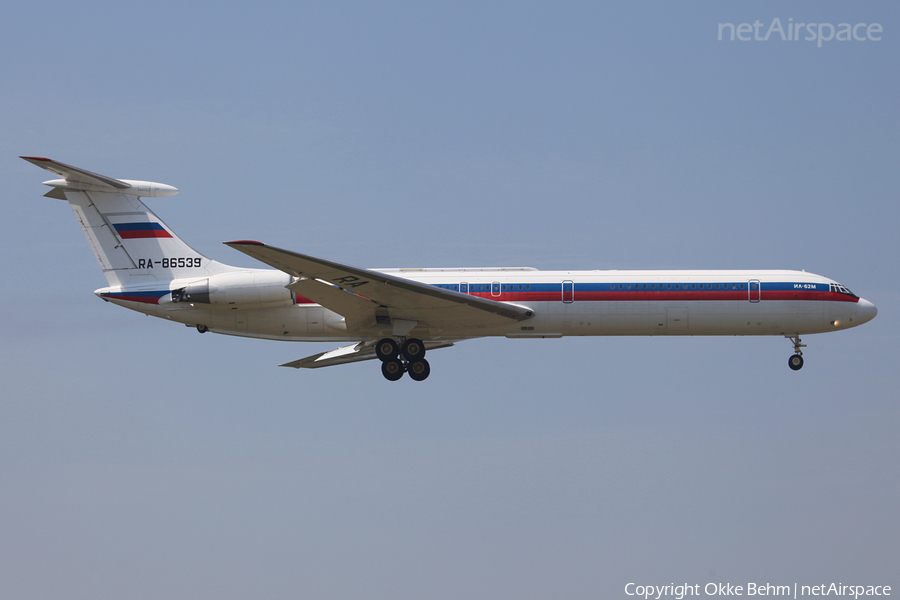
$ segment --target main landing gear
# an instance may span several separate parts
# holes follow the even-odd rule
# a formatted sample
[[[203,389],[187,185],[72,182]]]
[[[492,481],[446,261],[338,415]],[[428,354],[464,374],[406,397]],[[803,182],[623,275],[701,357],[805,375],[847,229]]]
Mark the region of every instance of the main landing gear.
[[[422,381],[427,378],[430,373],[430,364],[424,359],[425,351],[424,342],[413,337],[402,342],[402,346],[398,346],[397,342],[390,338],[384,338],[377,343],[375,347],[377,357],[382,361],[382,375],[390,381],[398,381],[406,372],[414,381]]]
[[[797,371],[803,367],[804,362],[801,348],[806,347],[806,344],[802,344],[799,335],[793,336],[784,336],[793,341],[794,349],[795,354],[790,357],[788,361],[789,366],[792,370]]]

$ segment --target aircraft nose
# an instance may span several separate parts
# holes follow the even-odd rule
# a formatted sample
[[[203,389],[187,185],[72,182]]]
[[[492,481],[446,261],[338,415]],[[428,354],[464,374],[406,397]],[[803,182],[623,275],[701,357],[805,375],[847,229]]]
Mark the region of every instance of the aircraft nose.
[[[857,304],[857,317],[860,321],[860,324],[870,321],[877,315],[878,311],[874,304],[864,299],[860,299]]]

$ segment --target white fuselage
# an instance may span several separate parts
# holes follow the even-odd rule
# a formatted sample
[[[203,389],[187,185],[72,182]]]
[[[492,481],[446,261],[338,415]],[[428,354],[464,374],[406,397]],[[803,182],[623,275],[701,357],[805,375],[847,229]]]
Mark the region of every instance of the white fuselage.
[[[394,382],[408,372],[411,379],[422,382],[431,373],[425,350],[449,347],[459,340],[492,336],[515,338],[641,335],[771,335],[791,337],[795,348],[788,365],[795,371],[803,366],[801,335],[840,330],[860,325],[875,317],[877,309],[836,282],[814,274],[795,271],[545,271],[527,268],[432,269],[365,269],[269,245],[255,240],[235,240],[224,244],[276,270],[236,268],[208,258],[185,243],[141,201],[142,197],[172,196],[178,189],[160,183],[112,178],[43,157],[21,158],[62,178],[44,182],[53,189],[45,195],[68,201],[110,286],[94,292],[103,299],[146,314],[196,327],[199,331],[285,341],[351,341],[345,346],[284,364],[293,368],[315,368],[379,358],[384,378]]]
[[[857,297],[832,280],[811,273],[790,271],[545,271],[522,268],[501,269],[381,269],[377,271],[454,291],[531,308],[534,317],[506,325],[453,329],[415,328],[409,335],[432,339],[461,339],[494,336],[517,338],[629,335],[799,335],[834,331],[856,326],[873,318],[877,312],[872,304]],[[292,341],[376,340],[392,333],[388,322],[363,331],[348,331],[343,317],[284,289],[294,279],[281,271],[250,269],[226,275],[228,280],[209,286],[215,291],[201,302],[172,302],[171,291],[191,285],[197,279],[176,279],[168,284],[168,289],[127,290],[110,286],[96,292],[102,298],[140,312],[224,334]]]

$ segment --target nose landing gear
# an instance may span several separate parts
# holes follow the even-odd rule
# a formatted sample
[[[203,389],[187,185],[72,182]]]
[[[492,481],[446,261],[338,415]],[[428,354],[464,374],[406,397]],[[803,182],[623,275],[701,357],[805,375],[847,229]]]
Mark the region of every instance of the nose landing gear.
[[[427,378],[430,373],[430,364],[424,359],[425,351],[424,343],[420,339],[412,338],[403,341],[400,346],[392,338],[383,338],[375,346],[377,356],[382,362],[382,375],[390,381],[398,381],[406,371],[414,381],[422,381]]]
[[[790,357],[788,361],[789,366],[792,370],[797,371],[803,367],[804,362],[801,348],[806,347],[806,344],[802,344],[799,335],[785,337],[793,341],[794,349],[795,354]]]

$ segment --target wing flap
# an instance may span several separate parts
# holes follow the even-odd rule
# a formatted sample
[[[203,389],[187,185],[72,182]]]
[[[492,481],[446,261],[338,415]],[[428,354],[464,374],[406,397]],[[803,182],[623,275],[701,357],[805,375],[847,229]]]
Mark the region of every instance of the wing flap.
[[[312,279],[301,279],[285,287],[290,290],[339,314],[344,317],[348,333],[357,331],[375,326],[377,321],[376,310],[378,305],[371,300],[346,291],[338,287]]]

